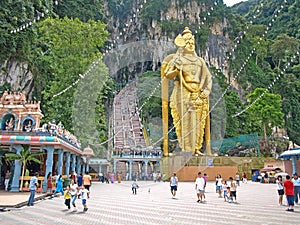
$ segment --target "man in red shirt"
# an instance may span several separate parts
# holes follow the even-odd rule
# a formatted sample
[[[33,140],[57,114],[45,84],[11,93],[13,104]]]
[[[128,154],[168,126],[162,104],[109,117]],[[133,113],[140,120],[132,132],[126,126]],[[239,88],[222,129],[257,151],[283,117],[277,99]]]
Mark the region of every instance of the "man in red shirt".
[[[288,174],[286,177],[286,180],[283,185],[284,186],[284,190],[287,200],[288,209],[285,211],[289,211],[293,212],[294,210],[294,185],[292,181],[291,182],[290,177]]]

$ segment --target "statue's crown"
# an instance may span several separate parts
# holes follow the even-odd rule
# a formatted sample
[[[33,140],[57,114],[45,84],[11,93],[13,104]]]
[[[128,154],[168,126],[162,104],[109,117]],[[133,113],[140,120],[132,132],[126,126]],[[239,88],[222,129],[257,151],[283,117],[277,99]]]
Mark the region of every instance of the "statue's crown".
[[[193,34],[192,33],[188,27],[185,27],[184,31],[182,32],[182,36],[189,33],[189,34]]]

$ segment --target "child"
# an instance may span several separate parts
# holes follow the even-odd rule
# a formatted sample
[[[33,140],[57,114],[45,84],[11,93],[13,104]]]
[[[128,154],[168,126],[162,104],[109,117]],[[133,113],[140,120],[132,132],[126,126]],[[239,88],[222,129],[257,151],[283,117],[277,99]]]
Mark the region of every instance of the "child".
[[[138,185],[135,180],[132,184],[132,190],[133,194],[136,194],[136,191],[139,186]]]
[[[89,190],[88,190],[83,186],[81,186],[81,188],[79,192],[79,195],[81,195],[83,207],[84,207],[83,212],[86,212],[88,210],[87,205],[87,199],[89,194]]]
[[[232,203],[233,201],[231,194],[230,187],[231,186],[227,186],[226,195],[226,200],[225,201],[229,202],[227,203]]]
[[[230,189],[230,195],[234,203],[235,202],[236,204],[236,194],[237,186],[235,180],[234,182],[232,177],[230,177],[229,179],[230,181],[230,185],[229,183]],[[234,197],[234,201],[233,199]]]
[[[65,205],[69,208],[68,209],[72,208],[70,206],[71,199],[70,188],[68,185],[66,189],[64,192]]]
[[[227,189],[228,186],[226,180],[222,180],[222,184],[223,194],[224,200],[226,203]]]
[[[285,211],[294,212],[294,185],[292,181],[291,182],[290,177],[288,174],[286,177],[286,182],[285,180],[283,184],[284,188],[284,192],[286,196],[288,209]]]

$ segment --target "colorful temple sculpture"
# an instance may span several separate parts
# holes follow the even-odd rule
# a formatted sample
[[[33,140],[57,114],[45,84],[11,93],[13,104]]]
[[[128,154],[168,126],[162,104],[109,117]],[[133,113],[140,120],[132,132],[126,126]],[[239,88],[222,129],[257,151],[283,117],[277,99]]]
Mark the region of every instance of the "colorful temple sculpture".
[[[40,122],[43,115],[40,108],[40,102],[34,101],[27,101],[24,91],[21,93],[5,91],[1,97],[0,108],[0,122],[1,126],[0,133],[0,175],[1,185],[3,185],[4,176],[7,171],[11,171],[10,188],[10,192],[17,192],[21,189],[26,189],[30,178],[35,172],[39,172],[40,187],[39,188],[40,191],[46,191],[47,175],[50,171],[54,177],[55,174],[68,178],[72,172],[81,173],[88,171],[88,158],[93,155],[93,150],[89,148],[86,152],[82,151],[80,144],[76,137],[63,128],[56,124],[54,120],[40,127]],[[24,186],[20,188],[22,162],[18,161],[14,161],[14,163],[8,163],[5,159],[5,154],[9,152],[19,154],[23,150],[24,145],[28,145],[31,153],[40,153],[40,157],[41,165],[33,162],[26,165],[25,175],[23,181]]]

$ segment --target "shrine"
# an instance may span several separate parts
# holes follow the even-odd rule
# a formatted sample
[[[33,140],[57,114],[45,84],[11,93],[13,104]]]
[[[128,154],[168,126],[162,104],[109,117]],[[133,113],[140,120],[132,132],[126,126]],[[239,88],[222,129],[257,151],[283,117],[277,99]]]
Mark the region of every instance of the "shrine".
[[[89,170],[88,160],[85,160],[94,154],[92,148],[87,152],[82,151],[80,142],[75,136],[58,124],[53,120],[41,128],[40,125],[43,115],[41,111],[39,101],[27,101],[25,92],[14,92],[4,91],[0,101],[0,122],[1,126],[0,133],[0,180],[4,180],[6,171],[11,171],[11,177],[9,183],[9,190],[12,192],[17,192],[20,190],[26,190],[26,185],[30,179],[34,172],[39,172],[39,186],[38,191],[45,191],[47,182],[47,174],[51,173],[61,175],[67,180],[72,172],[83,173]],[[28,145],[31,153],[41,153],[40,160],[42,164],[31,163],[26,165],[26,173],[23,179],[25,186],[20,187],[22,174],[21,175],[22,162],[17,160],[9,164],[5,159],[5,153],[15,153],[20,155],[25,145]],[[1,189],[3,184],[0,183]]]
[[[1,98],[0,109],[0,116],[1,130],[11,131],[15,130],[22,131],[31,131],[37,129],[40,125],[40,121],[43,116],[40,107],[40,101],[27,101],[26,98],[25,92],[19,93],[21,92],[12,92],[4,91],[4,92]]]

